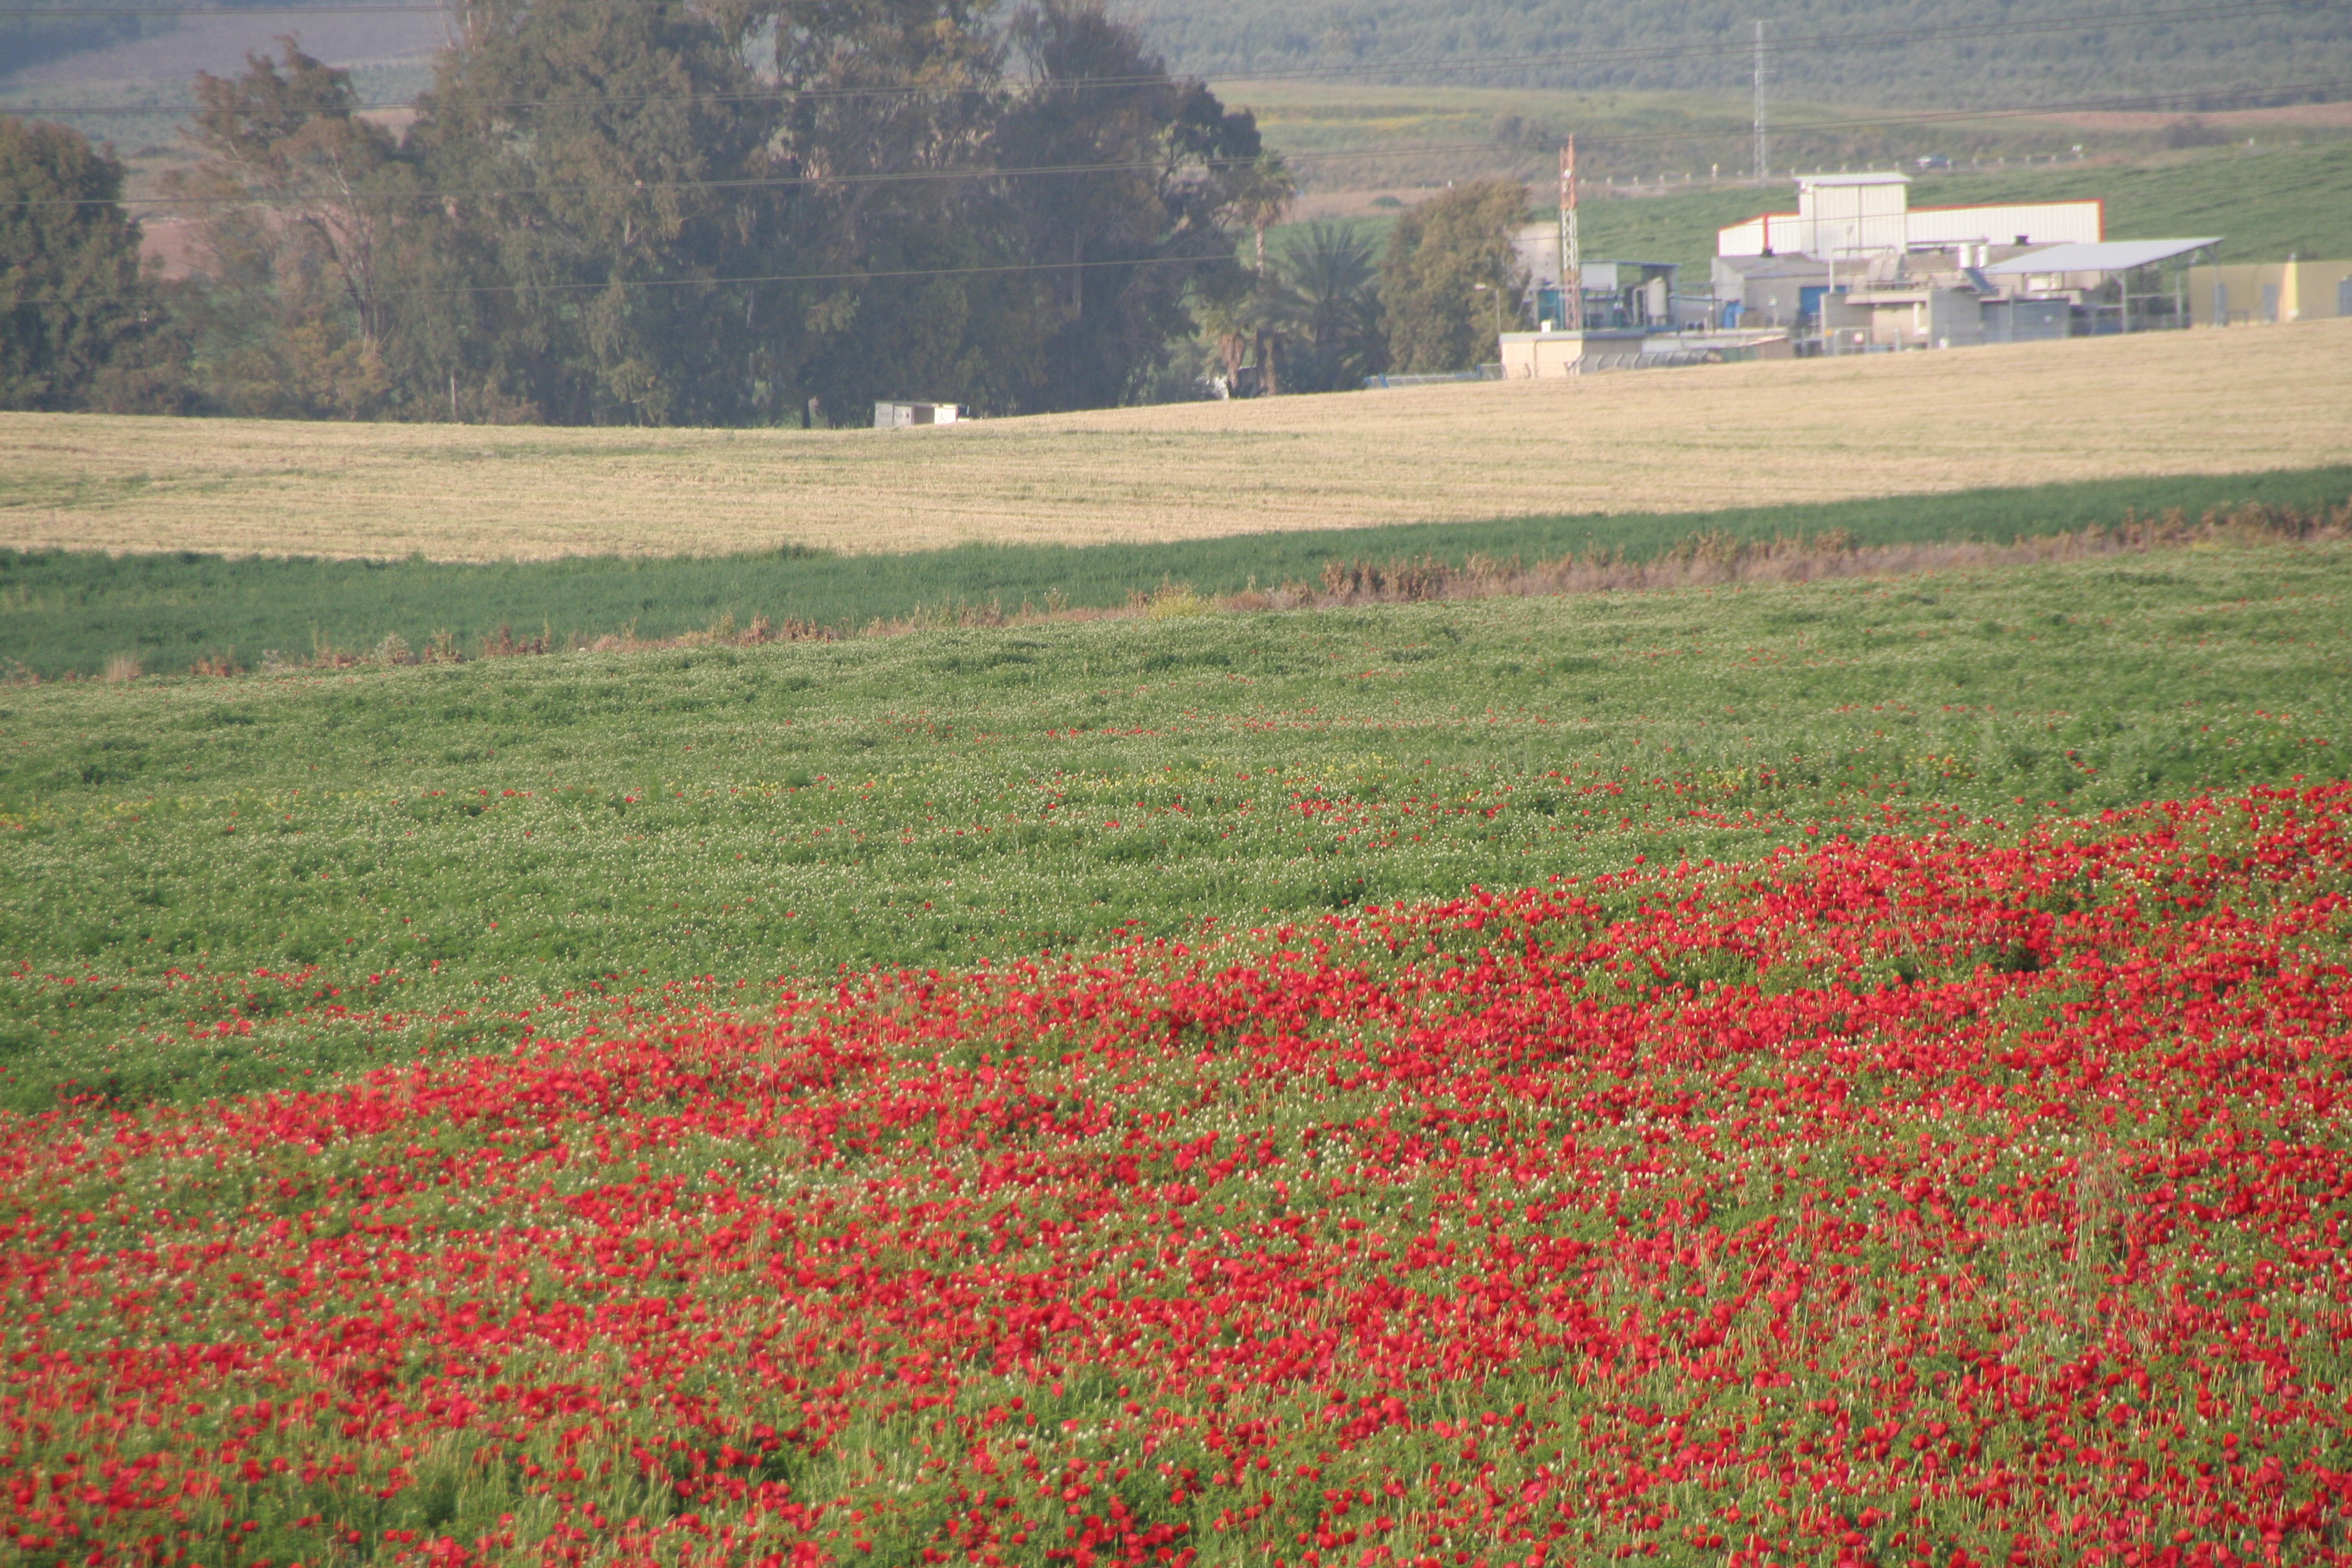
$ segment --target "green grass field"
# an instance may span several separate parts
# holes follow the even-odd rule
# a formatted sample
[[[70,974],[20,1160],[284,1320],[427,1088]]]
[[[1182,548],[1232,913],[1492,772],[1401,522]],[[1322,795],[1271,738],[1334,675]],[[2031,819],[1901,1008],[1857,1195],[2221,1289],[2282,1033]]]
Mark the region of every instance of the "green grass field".
[[[845,630],[970,605],[1115,605],[1172,579],[1210,595],[1317,578],[1326,562],[1433,557],[1456,565],[1472,554],[1539,560],[1609,547],[1646,559],[1696,533],[1758,539],[1842,530],[1865,544],[1971,539],[1997,542],[2078,530],[2177,507],[2191,515],[2252,500],[2312,511],[2352,498],[2352,467],[2262,475],[2120,480],[1709,513],[1551,517],[1276,534],[1140,545],[967,547],[897,556],[843,556],[809,552],[645,561],[597,559],[499,564],[0,552],[0,658],[45,678],[101,672],[110,658],[132,653],[152,672],[180,672],[208,655],[255,668],[269,649],[306,660],[319,645],[365,651],[394,633],[419,650],[444,629],[468,653],[503,624],[527,636],[547,627],[559,644],[625,631],[657,640],[707,628],[722,616],[795,618]]]
[[[2339,769],[2352,694],[2352,549],[2321,545],[2178,551],[2063,566],[1874,582],[927,633],[831,644],[551,658],[236,679],[57,684],[0,691],[0,954],[6,1100],[30,1108],[73,1083],[133,1098],[234,1090],[510,1036],[550,1007],[595,1007],[645,986],[668,1001],[849,964],[953,964],[1106,942],[1122,928],[1170,932],[1623,866],[1637,857],[1753,858],[1825,828],[1862,832],[1932,802],[2005,821]],[[1354,827],[1339,840],[1300,801],[1339,802]]]

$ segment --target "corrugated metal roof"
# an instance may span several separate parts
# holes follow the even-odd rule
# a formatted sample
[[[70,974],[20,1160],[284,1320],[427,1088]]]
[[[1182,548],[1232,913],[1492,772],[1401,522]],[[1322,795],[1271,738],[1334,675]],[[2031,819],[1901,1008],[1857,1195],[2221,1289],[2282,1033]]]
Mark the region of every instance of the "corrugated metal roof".
[[[2010,258],[1984,268],[1988,276],[2004,276],[2126,270],[2168,259],[2221,242],[2219,237],[2208,237],[2063,244]]]

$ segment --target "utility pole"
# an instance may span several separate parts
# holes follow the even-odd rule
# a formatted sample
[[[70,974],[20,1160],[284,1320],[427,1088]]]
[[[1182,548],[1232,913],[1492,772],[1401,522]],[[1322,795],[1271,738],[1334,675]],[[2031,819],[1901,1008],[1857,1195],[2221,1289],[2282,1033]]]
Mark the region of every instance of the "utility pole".
[[[1822,336],[1822,353],[1833,356],[1837,352],[1835,340],[1828,322],[1828,313],[1836,293],[1835,272],[1837,247],[1834,241],[1826,249],[1827,274],[1826,284],[1822,301],[1820,321],[1817,324]],[[1815,236],[1818,240],[1819,226],[1816,221]]]
[[[1758,18],[1754,23],[1753,88],[1753,158],[1755,181],[1761,186],[1769,178],[1769,158],[1766,84],[1765,23]]]
[[[1564,331],[1580,332],[1584,328],[1584,312],[1581,293],[1580,241],[1579,231],[1578,194],[1575,144],[1572,132],[1567,139],[1560,154],[1560,207],[1559,261]]]

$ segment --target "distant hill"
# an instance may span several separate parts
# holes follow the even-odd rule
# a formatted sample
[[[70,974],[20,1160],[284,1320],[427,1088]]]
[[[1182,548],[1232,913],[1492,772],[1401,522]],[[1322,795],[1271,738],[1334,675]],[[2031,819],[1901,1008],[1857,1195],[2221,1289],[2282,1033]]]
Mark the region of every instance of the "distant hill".
[[[117,48],[143,40],[169,37],[182,29],[182,17],[143,13],[146,7],[94,5],[84,0],[21,0],[0,18],[0,79],[55,61]],[[302,5],[304,0],[237,0],[239,6],[271,9]],[[249,19],[258,24],[249,29],[259,38],[286,26],[267,16]],[[307,11],[286,21],[310,22]],[[231,18],[213,17],[215,25]]]
[[[1116,14],[1140,24],[1177,71],[1224,79],[1328,70],[1352,79],[1451,85],[1743,93],[1748,89],[1753,19],[1766,20],[1773,94],[1825,103],[1955,107],[2051,104],[2119,94],[2184,93],[2189,110],[2246,102],[2249,94],[2286,101],[2352,99],[2352,6],[2340,0],[2248,0],[2228,19],[2134,24],[2127,17],[2191,10],[2184,0],[1659,0],[1639,6],[1614,0],[1111,0]],[[167,76],[180,53],[204,56],[208,68],[232,68],[244,52],[290,28],[339,60],[421,54],[440,39],[438,18],[386,16],[371,6],[340,17],[313,0],[242,0],[230,15],[191,4],[185,19],[93,5],[87,0],[32,0],[0,20],[0,79],[68,80],[112,55],[97,75],[114,80]],[[185,35],[182,50],[124,49],[124,46]],[[2112,25],[2072,32],[2051,29],[2104,18]],[[388,31],[407,47],[386,49]]]
[[[152,84],[182,100],[195,71],[235,74],[249,51],[271,51],[279,35],[297,34],[309,51],[340,64],[422,58],[448,37],[446,15],[436,10],[393,12],[379,5],[357,4],[342,13],[297,0],[236,0],[236,10],[191,9],[180,16],[125,16],[95,5],[83,13],[52,5],[13,16],[0,16],[0,94],[28,93],[44,102],[70,100],[57,89],[94,84],[107,100],[121,98],[125,84]]]
[[[168,30],[173,19],[91,14],[58,5],[49,15],[40,6],[26,7],[26,13],[0,19],[0,79],[29,67],[68,56],[99,50]]]
[[[2180,0],[1662,0],[1638,6],[1613,0],[1124,0],[1119,13],[1141,24],[1176,68],[1217,79],[1325,68],[1383,68],[1391,79],[1477,85],[1715,91],[1747,88],[1752,19],[1763,16],[1769,37],[1780,40],[1769,66],[1775,90],[1822,101],[1949,106],[2055,103],[2113,94],[2265,89],[2330,79],[2336,84],[2301,98],[2352,99],[2352,5],[2325,1],[2287,6],[2252,4],[2230,19],[2105,26],[2095,31],[2026,30],[2083,19],[2185,10]],[[2007,23],[2017,29],[1955,38],[1948,30]]]

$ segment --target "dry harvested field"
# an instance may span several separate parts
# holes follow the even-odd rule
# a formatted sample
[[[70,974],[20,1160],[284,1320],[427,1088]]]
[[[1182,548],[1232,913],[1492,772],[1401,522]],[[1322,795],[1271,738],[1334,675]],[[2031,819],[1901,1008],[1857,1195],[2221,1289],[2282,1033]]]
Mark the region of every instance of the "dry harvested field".
[[[2286,327],[1599,376],[1579,382],[1496,384],[1097,412],[893,433],[504,428],[0,415],[0,545],[481,560],[589,553],[709,554],[801,543],[850,552],[897,552],[971,541],[1092,542],[1562,512],[1676,511],[2168,473],[2244,472],[2352,460],[2352,320]]]
[[[2253,133],[2312,130],[2326,132],[2352,132],[2352,100],[2252,109],[2208,111],[2194,117],[2219,130]],[[2088,110],[2049,115],[2044,122],[2070,125],[2092,132],[2124,132],[2158,130],[2182,118],[2178,110],[2143,111]]]

